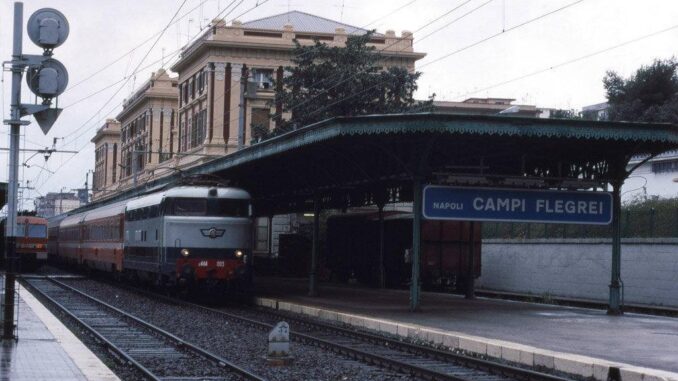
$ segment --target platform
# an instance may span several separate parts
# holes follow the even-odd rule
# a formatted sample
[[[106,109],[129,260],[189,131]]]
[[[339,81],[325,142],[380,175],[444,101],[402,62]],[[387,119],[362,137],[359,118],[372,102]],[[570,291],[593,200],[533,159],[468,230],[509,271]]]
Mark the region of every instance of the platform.
[[[320,296],[308,297],[306,280],[257,278],[258,305],[300,313],[402,336],[409,337],[531,366],[541,366],[580,376],[606,381],[610,368],[619,368],[622,381],[678,380],[678,318],[629,314],[621,316],[609,316],[602,310],[558,306],[481,298],[467,300],[460,296],[437,293],[423,293],[421,311],[412,313],[408,309],[408,292],[404,290],[379,290],[345,286],[320,285]]]
[[[19,322],[18,327],[18,340],[3,340],[0,355],[0,380],[25,381],[67,381],[84,381],[88,380],[105,381],[119,381],[118,377],[95,355],[66,327],[26,289],[18,285],[20,298],[18,313]],[[0,281],[4,282],[4,278],[0,277]]]

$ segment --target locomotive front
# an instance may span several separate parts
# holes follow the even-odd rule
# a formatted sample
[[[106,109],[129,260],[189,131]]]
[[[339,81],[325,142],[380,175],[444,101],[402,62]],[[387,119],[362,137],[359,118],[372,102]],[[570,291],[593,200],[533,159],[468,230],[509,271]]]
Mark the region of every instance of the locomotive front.
[[[247,290],[251,283],[251,217],[250,196],[246,191],[235,188],[179,187],[166,192],[161,206],[163,221],[162,231],[164,252],[163,261],[167,271],[173,273],[177,286],[184,287],[204,286],[210,288],[225,287],[231,290]]]

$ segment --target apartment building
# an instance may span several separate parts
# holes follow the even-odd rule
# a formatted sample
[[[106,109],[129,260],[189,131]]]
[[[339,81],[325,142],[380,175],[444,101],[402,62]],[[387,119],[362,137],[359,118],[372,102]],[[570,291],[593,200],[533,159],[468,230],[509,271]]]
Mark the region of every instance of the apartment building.
[[[135,182],[145,181],[155,176],[158,169],[163,173],[172,166],[168,161],[172,158],[178,146],[176,123],[178,100],[177,78],[168,74],[163,68],[156,72],[131,96],[124,101],[122,110],[115,119],[110,119],[98,130],[92,141],[95,145],[94,200],[98,200],[133,187]]]

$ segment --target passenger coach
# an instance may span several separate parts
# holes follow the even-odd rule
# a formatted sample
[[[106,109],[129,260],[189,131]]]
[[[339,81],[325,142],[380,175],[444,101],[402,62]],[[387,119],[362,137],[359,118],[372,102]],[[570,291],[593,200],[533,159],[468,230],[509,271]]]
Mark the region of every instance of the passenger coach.
[[[50,222],[50,251],[61,261],[87,268],[111,272],[115,275],[151,281],[166,287],[248,288],[251,281],[251,210],[249,193],[241,189],[228,187],[180,186],[80,213]]]

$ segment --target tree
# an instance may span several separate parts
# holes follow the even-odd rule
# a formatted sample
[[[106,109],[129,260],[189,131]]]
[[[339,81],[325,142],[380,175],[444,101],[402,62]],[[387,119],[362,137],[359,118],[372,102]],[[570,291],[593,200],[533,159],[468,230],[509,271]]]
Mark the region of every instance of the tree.
[[[634,75],[626,79],[612,71],[608,71],[603,81],[607,94],[608,102],[610,106],[609,113],[610,120],[619,121],[664,122],[678,123],[678,61],[674,58],[666,60],[655,60],[650,66],[641,66]]]
[[[549,118],[554,119],[581,119],[581,116],[575,110],[571,109],[556,109],[551,111]]]
[[[426,110],[432,108],[432,99],[422,102],[415,100],[413,96],[417,88],[417,81],[421,73],[411,73],[404,67],[390,67],[385,70],[381,69],[381,55],[375,51],[375,47],[367,45],[374,32],[369,32],[363,35],[348,37],[345,47],[331,47],[317,40],[311,45],[304,46],[295,41],[296,46],[292,58],[293,65],[284,69],[290,74],[283,78],[282,86],[276,86],[275,102],[281,104],[284,112],[289,112],[290,119],[279,118],[274,134],[279,134],[332,117],[372,114],[401,113]]]

